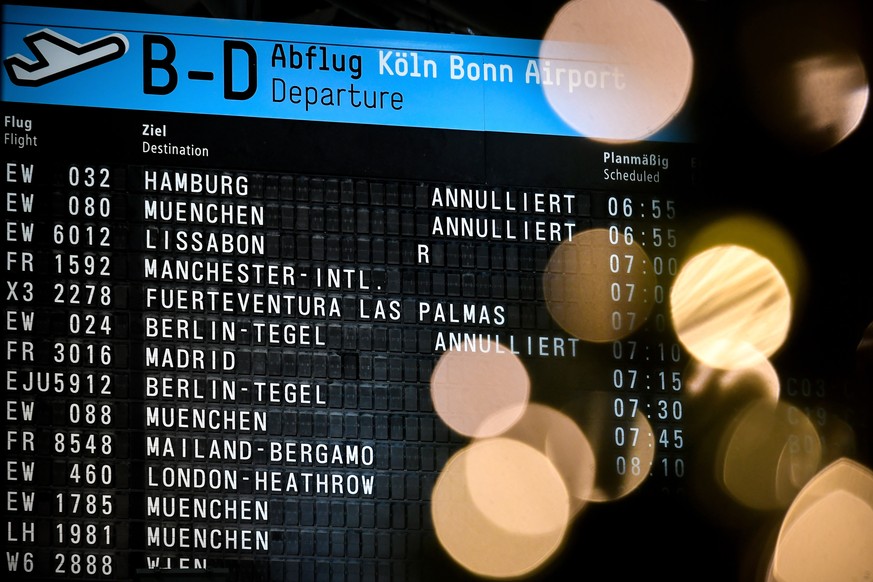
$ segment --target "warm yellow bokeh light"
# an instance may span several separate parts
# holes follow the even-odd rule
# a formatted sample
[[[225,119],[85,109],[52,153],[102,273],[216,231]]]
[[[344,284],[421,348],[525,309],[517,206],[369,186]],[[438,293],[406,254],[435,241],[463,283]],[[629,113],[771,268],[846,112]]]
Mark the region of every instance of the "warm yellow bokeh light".
[[[448,426],[462,435],[481,438],[497,435],[505,431],[521,418],[529,401],[530,393],[530,380],[523,364],[517,356],[499,345],[495,345],[493,350],[485,353],[449,350],[441,355],[432,373],[430,390],[435,411]]]
[[[798,60],[793,64],[792,73],[798,97],[798,116],[805,121],[805,127],[811,135],[822,136],[817,145],[823,149],[835,145],[847,137],[858,126],[867,106],[869,95],[869,88],[867,75],[861,59],[855,53],[843,55],[833,53],[819,55]]]
[[[845,457],[834,462],[819,473],[800,491],[783,520],[772,562],[770,579],[774,582],[819,582],[825,580],[864,580],[873,576],[873,484],[873,471]]]
[[[820,468],[822,449],[818,435],[812,422],[795,407],[768,399],[763,399],[749,404],[737,414],[722,437],[716,470],[720,472],[720,484],[740,504],[755,510],[769,510],[787,507],[798,492]]]
[[[858,35],[857,21],[837,3],[800,1],[780,6],[768,6],[744,21],[740,42],[748,93],[755,113],[776,138],[804,152],[817,153],[835,146],[856,130],[864,116],[869,100],[869,78],[860,54],[862,38]]]
[[[530,574],[545,564],[562,545],[569,522],[569,496],[559,473],[545,456],[531,447],[516,440],[498,437],[475,441],[452,456],[437,479],[432,493],[431,510],[436,535],[443,548],[457,563],[477,575],[494,578],[512,578]]]
[[[640,140],[650,136],[670,122],[683,107],[690,91],[693,69],[693,54],[684,32],[674,17],[664,5],[653,0],[571,0],[557,12],[546,33],[540,51],[538,66],[540,80],[550,105],[561,118],[584,136],[607,142]]]
[[[686,372],[685,381],[686,393],[692,397],[705,396],[714,396],[729,397],[733,393],[754,398],[765,398],[775,402],[780,397],[780,383],[778,374],[771,361],[759,352],[750,352],[743,354],[741,360],[756,363],[745,367],[723,369],[710,367],[698,361],[693,361]],[[754,349],[745,344],[749,350]]]
[[[683,266],[674,282],[670,298],[671,313],[677,336],[692,356],[709,366],[724,369],[740,368],[759,365],[761,357],[770,357],[783,345],[790,327],[792,311],[791,297],[782,275],[767,258],[747,248],[734,245],[721,245],[696,254]]]
[[[579,339],[592,342],[607,342],[623,338],[639,329],[645,322],[652,309],[653,301],[649,294],[656,281],[648,256],[638,243],[631,241],[627,244],[619,230],[596,228],[584,231],[565,241],[555,249],[543,273],[544,294],[546,305],[552,317],[565,331]],[[620,238],[620,244],[615,244],[611,238]]]
[[[467,452],[466,472],[470,497],[476,509],[487,519],[507,532],[524,535],[551,535],[565,527],[568,519],[568,496],[563,481],[550,460],[541,453],[529,446],[519,447],[516,441],[500,437],[480,446],[471,446]]]
[[[522,418],[511,428],[501,436],[522,442],[545,454],[559,472],[568,490],[572,514],[577,514],[591,497],[596,473],[596,461],[593,450],[586,436],[575,422],[563,413],[551,407],[531,402]]]
[[[654,432],[648,418],[653,413],[658,414],[658,402],[652,405],[632,393],[625,395],[604,391],[590,391],[583,394],[562,408],[562,412],[574,421],[582,430],[591,446],[596,460],[596,470],[594,484],[588,500],[594,502],[609,502],[625,497],[641,486],[649,476],[654,458],[656,446]],[[666,407],[672,406],[672,401],[665,398],[663,402]]]
[[[709,222],[695,233],[687,244],[686,250],[688,257],[721,245],[737,245],[751,250],[767,258],[779,272],[790,292],[795,304],[802,295],[806,287],[807,273],[806,259],[799,248],[795,237],[782,226],[771,219],[754,213],[744,212],[720,217]]]

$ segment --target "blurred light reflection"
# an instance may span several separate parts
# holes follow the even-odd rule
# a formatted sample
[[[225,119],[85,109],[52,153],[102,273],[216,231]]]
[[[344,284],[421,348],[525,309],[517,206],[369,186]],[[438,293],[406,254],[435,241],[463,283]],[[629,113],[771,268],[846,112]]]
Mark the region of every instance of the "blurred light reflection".
[[[855,131],[864,115],[869,99],[869,79],[860,55],[861,42],[854,13],[846,9],[847,2],[807,2],[799,1],[762,9],[745,21],[741,32],[740,45],[750,101],[761,121],[776,138],[797,149],[809,153],[817,153],[835,146]]]
[[[569,520],[569,496],[560,475],[546,456],[517,440],[498,437],[475,441],[452,456],[437,479],[432,493],[431,510],[435,531],[442,546],[461,566],[478,575],[495,578],[511,578],[530,574],[545,564],[563,543]]]
[[[715,397],[710,402],[731,398],[733,394],[744,395],[748,398],[765,398],[776,402],[780,395],[780,383],[778,375],[771,361],[758,352],[750,352],[741,360],[757,363],[742,368],[726,369],[713,368],[699,362],[693,362],[685,372],[686,394],[693,398],[704,397],[711,394]],[[746,344],[749,349],[754,349]]]
[[[644,400],[629,395],[628,399],[606,391],[586,391],[561,410],[580,427],[590,443],[597,463],[594,483],[589,500],[595,502],[615,501],[628,495],[640,487],[649,476],[655,453],[655,438],[653,429],[647,418],[648,409]]]
[[[614,341],[630,334],[642,327],[653,307],[653,302],[646,292],[654,287],[656,280],[646,253],[638,243],[622,239],[621,251],[617,252],[612,238],[626,236],[618,229],[595,228],[581,232],[555,249],[543,273],[544,296],[549,313],[564,330],[579,339],[594,342]]]
[[[804,293],[807,281],[806,259],[801,252],[794,237],[779,224],[765,217],[751,213],[737,213],[729,216],[716,218],[700,229],[688,243],[687,254],[691,256],[720,245],[737,245],[751,250],[768,259],[779,272],[790,292],[794,305],[799,304]]]
[[[430,384],[431,396],[435,411],[447,425],[462,435],[481,438],[498,435],[506,430],[519,420],[527,407],[530,395],[530,380],[523,364],[515,354],[495,343],[490,352],[470,352],[450,350],[441,355],[433,371]]]
[[[769,582],[819,582],[825,580],[869,580],[873,575],[873,472],[855,461],[844,458],[832,463],[819,472],[799,493],[784,517],[773,557]]]
[[[670,296],[671,312],[675,329],[681,342],[694,357],[712,367],[727,369],[759,365],[762,355],[769,357],[782,346],[790,327],[792,310],[791,298],[783,277],[769,260],[747,248],[734,245],[721,245],[696,254],[683,266],[676,278]]]
[[[568,124],[586,137],[607,142],[638,140],[650,136],[670,122],[684,105],[690,90],[693,68],[692,52],[683,30],[667,8],[655,0],[571,0],[559,10],[548,28],[541,46],[538,64],[541,82],[550,105]],[[559,69],[563,70],[563,82],[558,82]],[[551,83],[542,81],[549,71]]]
[[[558,471],[568,489],[572,515],[577,514],[591,497],[596,474],[596,461],[592,447],[586,436],[573,420],[561,412],[545,405],[532,403],[518,422],[501,436],[522,442],[542,453],[549,459]]]
[[[735,416],[723,435],[716,467],[720,472],[722,486],[736,501],[752,509],[767,510],[787,507],[797,493],[820,468],[822,449],[815,427],[804,414],[793,406],[765,399],[750,403]]]

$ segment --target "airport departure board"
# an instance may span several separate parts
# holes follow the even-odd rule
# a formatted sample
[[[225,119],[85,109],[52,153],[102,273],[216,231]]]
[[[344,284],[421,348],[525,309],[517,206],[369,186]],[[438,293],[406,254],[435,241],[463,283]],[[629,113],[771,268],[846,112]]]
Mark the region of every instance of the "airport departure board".
[[[700,141],[694,100],[654,135],[638,141],[587,139],[549,105],[548,88],[571,94],[634,83],[633,71],[604,65],[595,45],[586,70],[542,59],[538,41],[7,5],[3,7],[2,55],[4,268],[4,572],[13,580],[411,580],[553,576],[604,570],[654,576],[695,572],[685,551],[701,536],[711,544],[700,553],[733,580],[750,520],[724,523],[718,505],[702,510],[696,490],[739,445],[718,450],[705,431],[725,419],[693,398],[709,378],[729,383],[725,369],[702,369],[678,332],[670,298],[712,202],[713,165]],[[854,367],[838,380],[818,368],[778,371],[783,393],[796,401],[777,424],[790,443],[780,458],[805,476],[811,461],[863,451],[870,403]],[[870,304],[862,287],[847,291],[845,307]],[[773,272],[753,267],[753,279],[764,286]],[[555,493],[524,506],[532,491]],[[729,474],[719,496],[734,496]],[[531,529],[512,532],[521,514]],[[685,324],[700,332],[699,311]],[[769,294],[762,314],[782,300]],[[494,530],[502,541],[479,545]],[[490,510],[499,525],[483,525]]]

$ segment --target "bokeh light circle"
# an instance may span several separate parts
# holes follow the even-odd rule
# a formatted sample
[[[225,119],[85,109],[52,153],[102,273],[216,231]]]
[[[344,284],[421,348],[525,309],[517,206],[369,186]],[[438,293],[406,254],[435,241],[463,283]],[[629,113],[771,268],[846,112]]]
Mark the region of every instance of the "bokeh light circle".
[[[623,338],[637,331],[647,320],[654,303],[648,293],[654,287],[656,279],[646,252],[618,226],[612,229],[598,228],[586,230],[565,241],[555,249],[543,273],[543,282],[545,302],[551,316],[565,331],[579,339],[592,342],[607,342]]]
[[[735,500],[747,507],[758,510],[770,510],[788,507],[798,493],[820,468],[822,449],[818,434],[812,422],[797,408],[785,403],[762,399],[748,404],[736,415],[722,437],[718,466],[723,487]]]
[[[725,369],[740,368],[758,365],[762,357],[770,357],[782,346],[787,337],[791,322],[792,304],[790,293],[780,273],[768,259],[750,249],[736,245],[720,245],[696,254],[681,269],[674,282],[670,297],[671,314],[678,338],[694,357],[711,367]]]
[[[560,547],[564,539],[569,521],[569,497],[561,476],[546,456],[520,441],[498,437],[474,441],[449,459],[434,485],[431,502],[431,511],[435,532],[441,545],[456,562],[474,574],[494,578],[513,578],[529,574],[544,565]]]
[[[611,502],[627,496],[643,485],[650,475],[655,455],[655,433],[648,418],[649,411],[658,412],[646,406],[645,402],[634,393],[619,393],[604,391],[587,391],[562,407],[562,411],[578,425],[585,435],[592,448],[596,462],[594,480],[588,499],[592,502]],[[670,407],[669,399],[663,401]]]
[[[596,459],[591,445],[587,437],[578,425],[567,415],[552,407],[537,403],[531,403],[520,420],[502,436],[522,442],[545,454],[560,474],[568,490],[571,506],[571,513],[578,513],[591,498],[596,474]]]
[[[800,491],[783,519],[772,561],[770,579],[774,582],[818,582],[824,580],[863,580],[873,575],[873,474],[869,468],[847,458],[839,458],[823,469]]]
[[[546,32],[539,54],[539,78],[550,105],[563,120],[586,137],[607,142],[638,140],[650,136],[671,121],[684,105],[690,91],[693,69],[693,55],[684,31],[669,10],[661,3],[651,0],[571,0],[557,12]]]
[[[861,56],[866,39],[857,14],[847,8],[847,3],[800,0],[791,3],[762,6],[743,21],[739,37],[740,54],[746,89],[753,112],[772,136],[791,148],[806,153],[815,154],[836,146],[856,130],[864,117],[869,101],[869,76]]]
[[[530,380],[523,364],[517,355],[495,343],[489,352],[472,352],[452,350],[442,353],[431,375],[431,395],[435,411],[449,427],[466,436],[482,438],[497,435],[507,430],[522,416],[530,398]]]

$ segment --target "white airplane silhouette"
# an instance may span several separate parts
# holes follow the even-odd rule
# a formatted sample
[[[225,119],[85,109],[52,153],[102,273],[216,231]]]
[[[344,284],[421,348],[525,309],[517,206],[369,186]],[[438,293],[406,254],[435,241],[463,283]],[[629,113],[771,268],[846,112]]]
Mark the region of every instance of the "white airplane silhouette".
[[[11,80],[14,84],[24,86],[39,86],[121,57],[128,49],[128,40],[122,34],[112,34],[84,44],[78,43],[47,28],[27,35],[24,39],[25,44],[30,48],[37,60],[29,59],[18,53],[5,59],[4,64]]]

